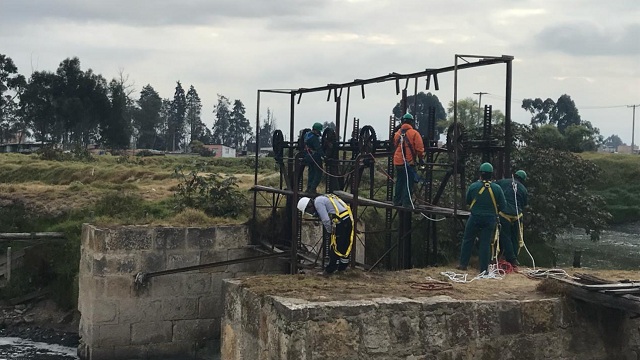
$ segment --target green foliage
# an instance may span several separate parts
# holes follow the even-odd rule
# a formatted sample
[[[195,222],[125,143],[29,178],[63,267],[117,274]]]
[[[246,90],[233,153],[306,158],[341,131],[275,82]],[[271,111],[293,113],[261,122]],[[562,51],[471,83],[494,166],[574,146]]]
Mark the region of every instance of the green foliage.
[[[55,161],[67,161],[90,162],[95,161],[95,159],[89,151],[85,148],[79,144],[76,144],[71,152],[64,152],[63,150],[51,145],[40,148],[36,152],[42,160]]]
[[[601,231],[606,225],[611,216],[607,210],[604,199],[600,196],[589,191],[589,186],[601,176],[601,171],[597,165],[569,152],[528,146],[514,154],[514,164],[516,168],[525,169],[529,175],[526,184],[530,194],[530,203],[525,220],[525,227],[528,238],[540,241],[553,242],[560,231],[567,228],[574,227],[583,228],[591,235],[592,240],[597,240]]]
[[[230,217],[234,218],[238,217],[247,206],[245,197],[237,188],[237,179],[233,176],[224,177],[216,173],[211,173],[204,176],[200,174],[204,168],[202,165],[198,165],[193,169],[186,173],[184,167],[176,167],[175,171],[175,175],[180,182],[175,193],[175,199],[179,209],[190,208],[203,210],[207,215],[212,216]]]

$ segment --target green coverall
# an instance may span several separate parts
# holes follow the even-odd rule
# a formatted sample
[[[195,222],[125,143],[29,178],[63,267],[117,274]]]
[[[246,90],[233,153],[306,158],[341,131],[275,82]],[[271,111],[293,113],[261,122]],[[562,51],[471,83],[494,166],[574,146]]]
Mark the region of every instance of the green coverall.
[[[505,208],[506,204],[504,194],[500,186],[489,181],[478,180],[470,185],[466,194],[466,202],[470,207],[471,214],[466,224],[461,248],[460,261],[460,267],[467,268],[475,238],[479,233],[479,250],[480,272],[488,270],[491,250],[491,242],[495,234],[497,223],[498,212]],[[491,196],[491,191],[494,195],[495,203]]]
[[[508,178],[499,180],[496,182],[502,189],[504,193],[506,201],[506,207],[500,212],[500,222],[501,226],[500,233],[500,245],[506,260],[513,264],[517,259],[519,247],[520,234],[518,218],[522,221],[523,209],[527,206],[528,198],[528,192],[525,186],[516,178],[512,179]],[[517,187],[515,193],[513,187],[514,181]],[[516,209],[516,199],[517,201],[517,212]]]
[[[308,193],[317,193],[316,188],[321,183],[323,173],[322,168],[322,159],[323,153],[320,139],[320,135],[310,130],[305,136],[305,144],[306,150],[304,158],[304,163],[309,167],[308,179],[306,191]]]

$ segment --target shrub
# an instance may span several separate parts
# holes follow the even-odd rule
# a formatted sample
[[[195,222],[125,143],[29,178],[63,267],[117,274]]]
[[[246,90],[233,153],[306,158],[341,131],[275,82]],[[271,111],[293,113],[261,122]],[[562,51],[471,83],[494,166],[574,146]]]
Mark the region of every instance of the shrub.
[[[245,197],[237,188],[237,180],[234,176],[222,177],[221,175],[214,173],[204,176],[199,173],[203,170],[203,164],[197,164],[195,169],[191,170],[189,173],[185,173],[184,167],[180,166],[175,168],[175,176],[180,182],[176,189],[175,196],[177,207],[181,210],[185,208],[191,208],[203,210],[208,216],[233,217],[238,217],[246,206]]]

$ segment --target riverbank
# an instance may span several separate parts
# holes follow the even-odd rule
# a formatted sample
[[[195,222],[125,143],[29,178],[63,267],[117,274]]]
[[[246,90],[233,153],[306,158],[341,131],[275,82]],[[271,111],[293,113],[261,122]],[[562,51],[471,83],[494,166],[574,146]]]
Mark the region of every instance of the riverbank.
[[[65,311],[58,308],[52,300],[43,300],[36,302],[11,306],[6,304],[0,305],[0,337],[7,338],[18,338],[38,343],[52,344],[70,348],[77,348],[79,340],[78,332],[79,314],[76,309]]]

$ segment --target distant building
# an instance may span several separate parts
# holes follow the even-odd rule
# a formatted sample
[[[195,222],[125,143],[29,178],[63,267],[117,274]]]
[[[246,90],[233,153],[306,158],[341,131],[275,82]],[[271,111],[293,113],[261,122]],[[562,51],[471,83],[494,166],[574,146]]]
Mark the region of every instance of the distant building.
[[[22,143],[12,142],[8,143],[0,144],[0,153],[31,153],[36,151],[42,147],[48,144],[32,143]]]
[[[617,148],[612,146],[603,145],[599,147],[597,151],[599,152],[608,153],[613,153],[617,152]]]
[[[236,149],[231,147],[225,146],[221,144],[216,144],[214,145],[204,145],[204,147],[210,150],[215,152],[215,157],[236,157]]]
[[[621,145],[617,147],[617,152],[619,153],[626,154],[630,154],[632,153],[631,146],[627,145]],[[636,154],[638,153],[638,146],[634,145],[633,153]]]

